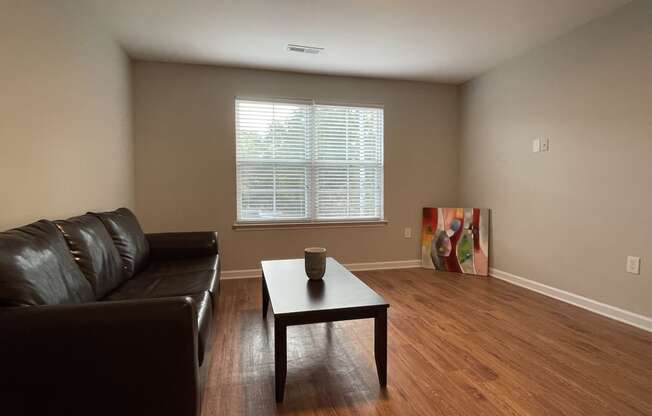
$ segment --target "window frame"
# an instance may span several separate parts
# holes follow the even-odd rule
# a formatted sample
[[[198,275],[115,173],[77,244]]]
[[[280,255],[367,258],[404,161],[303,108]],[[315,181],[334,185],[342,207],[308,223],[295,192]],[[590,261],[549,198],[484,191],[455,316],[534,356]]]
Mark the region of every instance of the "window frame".
[[[233,229],[251,230],[256,229],[303,228],[337,227],[338,228],[380,226],[388,224],[385,214],[384,196],[385,192],[385,163],[384,152],[385,146],[384,105],[372,103],[358,103],[335,101],[322,101],[306,99],[236,96],[233,101],[234,109],[234,134],[235,150],[234,154],[235,176],[235,195],[236,207],[235,220],[233,224]],[[270,103],[307,105],[311,107],[311,123],[310,128],[314,129],[314,105],[335,106],[380,109],[382,114],[380,145],[381,149],[380,158],[379,202],[379,217],[368,218],[360,217],[316,218],[314,204],[316,200],[314,183],[315,179],[314,175],[316,171],[315,164],[314,150],[311,148],[311,157],[306,163],[309,167],[310,175],[307,193],[306,209],[307,219],[299,219],[272,218],[266,219],[240,219],[241,199],[238,154],[238,115],[237,102],[241,101],[256,101]],[[310,145],[314,144],[314,131],[309,139],[313,141]],[[355,165],[355,163],[347,164],[343,165]]]

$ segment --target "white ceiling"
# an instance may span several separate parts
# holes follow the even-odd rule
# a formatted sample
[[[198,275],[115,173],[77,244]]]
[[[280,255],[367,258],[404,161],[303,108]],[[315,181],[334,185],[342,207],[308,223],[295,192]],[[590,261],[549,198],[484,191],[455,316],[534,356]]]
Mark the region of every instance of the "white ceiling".
[[[103,21],[132,57],[153,60],[287,70],[302,72],[349,75],[460,83],[479,75],[507,59],[565,33],[630,1],[627,0],[302,0],[80,0],[90,5],[94,14]],[[285,48],[288,43],[322,47],[326,49],[320,56],[287,52]]]

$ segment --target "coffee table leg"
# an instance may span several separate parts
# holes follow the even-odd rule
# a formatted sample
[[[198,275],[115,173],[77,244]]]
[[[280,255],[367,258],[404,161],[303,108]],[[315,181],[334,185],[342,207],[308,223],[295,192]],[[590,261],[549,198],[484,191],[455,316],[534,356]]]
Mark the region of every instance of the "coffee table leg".
[[[276,319],[275,320],[275,329],[274,333],[275,339],[275,378],[276,402],[282,402],[284,397],[284,392],[287,370],[287,326],[283,323]]]
[[[269,304],[269,295],[265,280],[265,277],[263,273],[262,278],[262,312],[263,318],[266,318]]]
[[[378,374],[379,382],[382,387],[385,387],[387,383],[387,309],[383,308],[378,311],[374,321],[375,332],[374,335],[375,358]]]

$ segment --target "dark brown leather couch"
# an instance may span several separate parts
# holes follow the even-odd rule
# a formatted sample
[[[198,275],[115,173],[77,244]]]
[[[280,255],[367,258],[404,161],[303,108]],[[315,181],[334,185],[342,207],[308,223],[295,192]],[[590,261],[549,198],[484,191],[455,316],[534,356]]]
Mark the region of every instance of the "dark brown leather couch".
[[[214,319],[217,308],[220,268],[217,233],[211,232],[144,234],[134,214],[125,207],[112,212],[92,213],[60,221],[43,220],[18,228],[0,233],[0,413],[10,415],[118,415],[195,416],[199,414],[203,388],[210,363]]]

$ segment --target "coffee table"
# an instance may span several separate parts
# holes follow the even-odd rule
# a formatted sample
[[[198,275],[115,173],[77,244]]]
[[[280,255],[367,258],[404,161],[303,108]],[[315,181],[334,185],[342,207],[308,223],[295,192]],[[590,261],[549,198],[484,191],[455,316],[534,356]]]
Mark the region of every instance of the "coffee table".
[[[283,401],[287,369],[287,326],[359,319],[375,318],[374,353],[380,386],[385,387],[387,382],[387,310],[390,305],[379,295],[334,259],[327,258],[326,272],[322,281],[311,281],[306,277],[303,259],[261,261],[262,271],[263,318],[265,319],[270,302],[274,316],[275,358],[275,385],[277,402]]]

